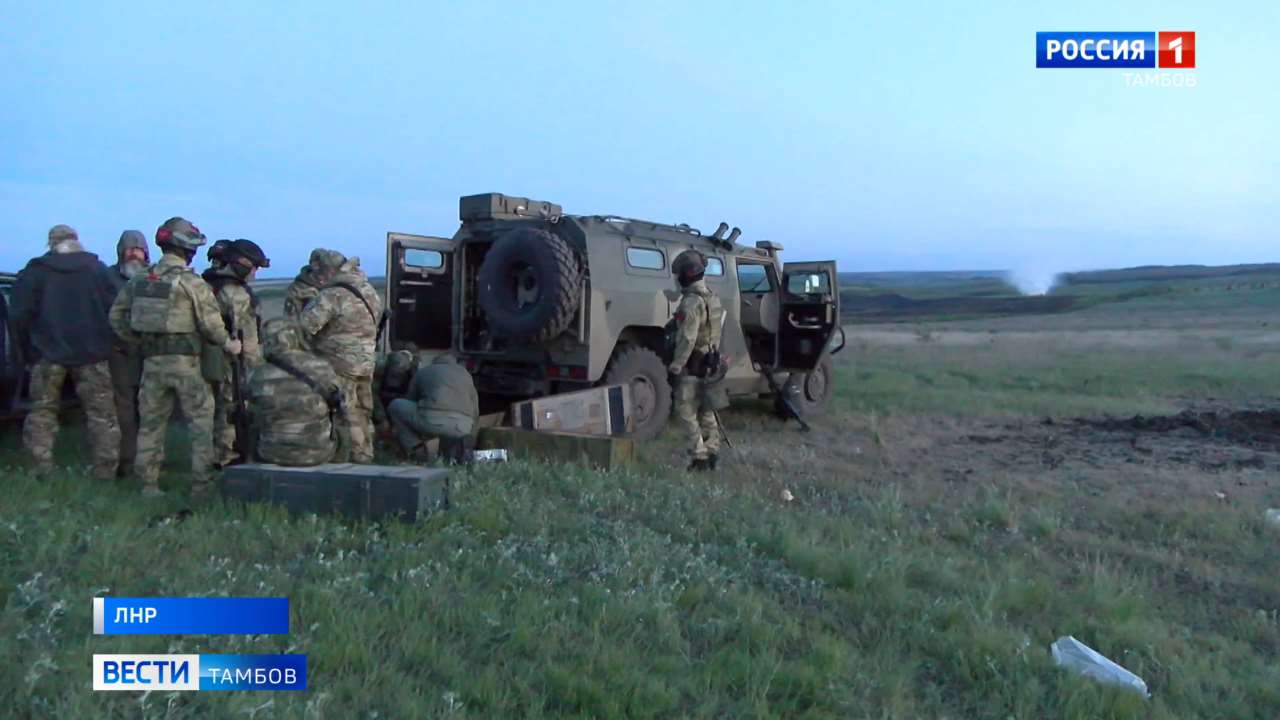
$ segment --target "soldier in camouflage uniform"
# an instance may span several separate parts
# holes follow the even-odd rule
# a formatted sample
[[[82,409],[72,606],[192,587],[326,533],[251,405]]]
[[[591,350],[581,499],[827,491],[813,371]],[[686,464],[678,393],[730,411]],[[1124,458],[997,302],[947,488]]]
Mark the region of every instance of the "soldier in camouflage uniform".
[[[358,258],[348,259],[336,251],[318,250],[312,253],[311,267],[322,288],[319,294],[303,310],[297,320],[316,353],[330,362],[338,376],[347,407],[347,414],[339,420],[339,431],[352,463],[370,463],[374,457],[373,399],[372,380],[375,364],[377,331],[382,315],[382,302],[360,268]]]
[[[411,458],[432,439],[439,438],[441,455],[455,462],[463,462],[467,451],[471,449],[478,418],[478,396],[471,374],[450,354],[446,353],[436,357],[432,363],[421,368],[415,373],[405,397],[391,401],[387,411],[398,442],[404,453]]]
[[[676,257],[671,266],[681,286],[682,298],[674,316],[677,326],[677,339],[674,354],[668,369],[669,373],[677,377],[674,401],[674,412],[679,428],[689,441],[692,460],[689,469],[695,471],[714,470],[718,461],[720,430],[715,411],[728,405],[727,395],[717,381],[716,375],[722,376],[722,367],[718,355],[724,313],[719,299],[704,283],[705,258],[695,250],[687,250]],[[715,358],[717,367],[711,369],[706,361],[709,356]]]
[[[176,400],[187,418],[191,444],[192,494],[200,497],[211,489],[213,415],[214,401],[207,374],[202,371],[201,353],[207,343],[220,361],[219,348],[235,356],[241,351],[240,342],[228,336],[211,289],[188,267],[206,237],[190,222],[177,216],[165,222],[156,232],[156,243],[164,253],[159,262],[132,278],[120,293],[110,311],[111,327],[122,340],[138,345],[145,358],[139,396],[140,425],[135,473],[146,495],[159,495],[158,476],[163,459],[165,436]]]
[[[341,410],[338,394],[339,380],[329,363],[307,349],[295,321],[288,318],[277,318],[266,323],[262,332],[266,362],[255,369],[250,376],[248,389],[257,457],[263,461],[290,466],[308,466],[331,462],[337,451],[335,417]]]
[[[285,294],[284,307],[284,316],[296,318],[310,301],[320,293],[320,285],[310,264],[302,267],[295,279],[288,287]]]
[[[113,338],[106,318],[114,292],[111,270],[81,246],[76,231],[65,225],[56,225],[48,234],[48,252],[34,259],[18,274],[12,293],[12,321],[16,348],[30,368],[31,408],[23,427],[23,444],[32,456],[37,474],[45,474],[53,469],[52,451],[58,428],[58,415],[64,382],[70,377],[84,408],[94,478],[113,478],[116,474],[120,439],[109,366]]]
[[[143,358],[137,348],[116,338],[110,360],[110,368],[120,434],[120,441],[118,477],[127,477],[133,474],[138,432],[137,397],[142,372]],[[150,263],[146,239],[139,230],[126,230],[121,235],[117,245],[117,264],[111,267],[114,290],[113,298],[134,275],[146,270]]]
[[[379,437],[390,437],[392,432],[391,422],[387,414],[387,407],[393,400],[403,397],[407,393],[410,383],[418,369],[418,357],[410,350],[398,350],[387,355],[378,356],[373,379],[374,401],[373,421]]]
[[[257,299],[248,284],[256,275],[257,269],[269,267],[269,260],[257,244],[245,239],[238,239],[228,244],[218,257],[218,262],[202,274],[203,279],[213,288],[225,326],[231,335],[242,342],[243,383],[247,381],[249,373],[262,362],[262,355],[258,334],[260,319]],[[223,364],[225,369],[221,381],[215,383],[214,446],[215,466],[226,466],[237,461],[236,440],[236,425],[233,418],[235,393],[232,369],[234,358],[228,356]]]

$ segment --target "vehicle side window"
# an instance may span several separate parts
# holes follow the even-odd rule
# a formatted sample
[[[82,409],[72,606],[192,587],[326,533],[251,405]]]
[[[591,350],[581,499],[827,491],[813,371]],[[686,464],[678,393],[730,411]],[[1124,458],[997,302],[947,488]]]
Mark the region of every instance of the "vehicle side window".
[[[714,257],[708,257],[706,266],[705,275],[710,276],[724,276],[724,267],[721,259]]]
[[[793,272],[787,275],[787,292],[793,295],[830,294],[829,277],[826,272]]]
[[[666,266],[665,256],[661,251],[654,249],[631,247],[626,248],[626,256],[628,265],[635,268],[654,270],[664,270]]]
[[[432,269],[437,269],[443,267],[444,261],[443,253],[436,250],[413,248],[404,250],[404,264],[409,267]]]
[[[737,270],[740,292],[746,293],[753,292],[768,292],[773,290],[769,275],[764,265],[738,263]]]

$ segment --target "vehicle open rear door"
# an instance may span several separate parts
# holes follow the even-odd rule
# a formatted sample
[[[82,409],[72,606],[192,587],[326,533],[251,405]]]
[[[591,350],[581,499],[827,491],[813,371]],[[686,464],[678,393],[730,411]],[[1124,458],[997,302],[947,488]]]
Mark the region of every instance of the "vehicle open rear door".
[[[449,239],[390,232],[387,239],[386,303],[391,312],[384,349],[410,347],[420,350],[448,351],[453,347],[453,330],[455,326],[454,290],[456,279],[455,241]]]
[[[781,287],[781,310],[778,325],[778,369],[807,372],[814,369],[839,326],[839,295],[835,261],[830,261],[784,263]]]

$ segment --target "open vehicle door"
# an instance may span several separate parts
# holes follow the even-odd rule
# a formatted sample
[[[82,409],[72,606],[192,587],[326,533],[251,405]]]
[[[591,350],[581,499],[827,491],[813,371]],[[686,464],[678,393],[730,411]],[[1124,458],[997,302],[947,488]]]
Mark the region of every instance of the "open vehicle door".
[[[387,237],[386,305],[391,311],[384,350],[406,349],[446,351],[452,349],[453,331],[455,325],[454,289],[456,281],[456,244],[450,239],[390,232]]]
[[[784,263],[781,286],[780,315],[778,322],[778,368],[792,371],[809,372],[816,367],[839,325],[839,295],[835,261],[830,261]]]

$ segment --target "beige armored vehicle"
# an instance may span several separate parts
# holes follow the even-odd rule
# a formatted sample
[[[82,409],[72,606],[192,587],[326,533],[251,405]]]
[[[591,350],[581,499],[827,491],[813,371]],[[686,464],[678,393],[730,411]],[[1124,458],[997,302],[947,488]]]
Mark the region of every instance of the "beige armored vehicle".
[[[565,215],[557,204],[492,193],[460,198],[461,226],[451,239],[389,232],[386,298],[392,313],[385,342],[394,349],[455,352],[471,372],[482,395],[518,399],[576,390],[599,384],[630,383],[638,438],[657,436],[668,419],[672,397],[665,359],[664,329],[680,299],[669,265],[677,254],[692,247],[707,256],[706,285],[721,297],[725,311],[720,353],[730,362],[724,384],[732,397],[785,396],[801,417],[821,413],[833,389],[830,341],[839,327],[839,300],[835,262],[781,263],[781,245],[759,241],[754,248],[736,244],[737,228],[725,238],[726,224],[708,236],[687,225],[672,225],[620,217]]]

